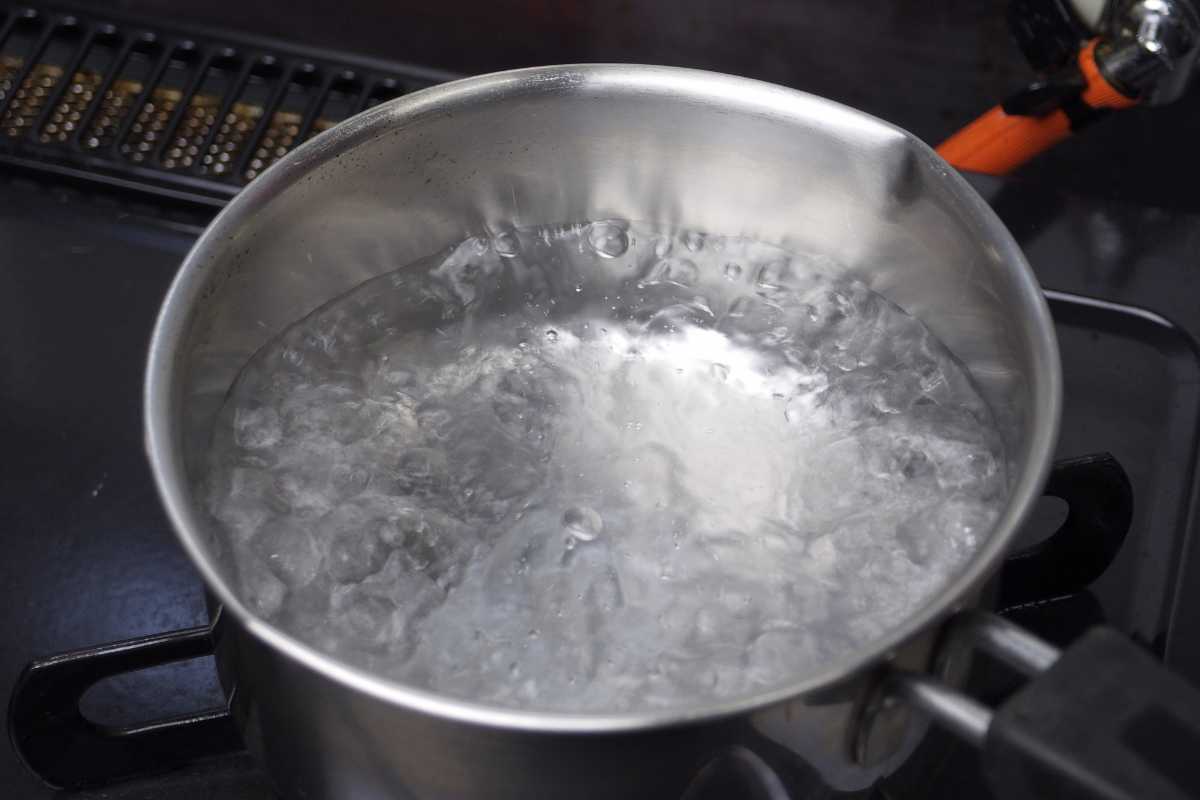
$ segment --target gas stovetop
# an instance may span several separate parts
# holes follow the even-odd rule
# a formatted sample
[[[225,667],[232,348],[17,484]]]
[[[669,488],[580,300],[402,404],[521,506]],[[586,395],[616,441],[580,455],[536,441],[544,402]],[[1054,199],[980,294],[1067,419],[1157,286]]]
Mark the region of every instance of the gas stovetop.
[[[6,603],[0,605],[0,690],[6,697],[21,667],[34,658],[82,646],[199,625],[207,620],[201,583],[177,545],[158,503],[141,445],[141,382],[145,351],[156,309],[183,255],[218,205],[252,175],[260,146],[225,150],[220,125],[196,133],[198,161],[163,169],[171,148],[151,143],[159,168],[130,170],[122,144],[135,132],[136,116],[120,121],[100,154],[87,154],[87,137],[70,137],[68,150],[43,154],[36,140],[73,84],[51,84],[44,103],[23,114],[33,135],[0,146],[0,244],[0,435],[6,457],[0,461],[0,531],[6,556],[0,563]],[[1029,183],[974,178],[975,184],[1013,231],[1051,297],[1062,353],[1066,393],[1059,456],[1110,452],[1125,467],[1134,488],[1134,518],[1128,538],[1115,560],[1087,592],[1045,599],[1012,612],[1048,639],[1065,642],[1101,618],[1146,644],[1176,670],[1200,684],[1200,550],[1191,546],[1200,419],[1200,363],[1193,337],[1200,335],[1200,216],[1066,196]],[[346,109],[330,108],[329,119],[436,77],[435,73],[300,51],[269,62],[254,45],[233,57],[213,42],[199,37],[184,61],[201,71],[183,79],[176,107],[189,91],[204,96],[210,71],[240,94],[212,101],[260,145],[279,112],[283,134],[297,140],[322,125],[328,99],[353,94]],[[200,659],[104,682],[85,696],[85,711],[100,722],[127,723],[213,706],[221,697],[210,663]],[[38,72],[38,55],[64,42],[99,46],[116,63],[144,50],[154,56],[131,103],[152,101],[151,75],[168,76],[182,38],[174,33],[148,41],[84,24],[44,29],[9,15],[1,35],[30,30],[26,61],[13,66],[0,51],[0,96],[28,83],[27,101],[49,73]],[[271,798],[266,779],[243,754],[80,795],[109,798]],[[973,754],[937,737],[928,745],[940,755],[879,788],[883,797],[984,797]],[[0,753],[0,783],[12,797],[54,797],[5,750]],[[252,111],[253,100],[285,102],[292,78],[307,92],[297,110]],[[98,64],[86,50],[68,50],[71,64],[54,79],[85,74]],[[214,143],[238,169],[219,173],[202,159]],[[1053,521],[1055,509],[1048,504],[1027,534],[1033,539]],[[113,72],[91,89],[113,91],[121,77]],[[161,127],[180,124],[186,113],[173,107]]]
[[[0,689],[6,696],[19,669],[32,658],[85,645],[198,625],[206,620],[202,586],[175,542],[156,498],[141,447],[141,383],[144,353],[154,314],[177,265],[209,213],[142,203],[31,180],[0,183],[0,237],[5,253],[0,308],[0,430],[8,456],[0,465],[1,523],[7,555],[0,568],[8,600],[0,609]],[[1021,611],[1021,620],[1052,640],[1066,641],[1099,615],[1142,641],[1189,678],[1200,682],[1200,552],[1186,547],[1192,519],[1200,387],[1200,365],[1189,328],[1172,326],[1167,317],[1200,325],[1193,312],[1200,300],[1195,258],[1198,219],[1146,209],[1087,202],[1016,183],[979,179],[976,186],[997,206],[1027,252],[1044,286],[1105,301],[1089,302],[1050,293],[1063,357],[1066,398],[1059,452],[1062,457],[1109,451],[1123,464],[1134,486],[1135,510],[1130,536],[1116,559],[1088,594],[1055,599]],[[85,709],[102,721],[130,722],[211,706],[220,699],[211,665],[198,660],[103,683],[85,698]],[[270,797],[266,781],[243,755],[108,789],[95,797]],[[924,797],[956,797],[973,775],[974,756],[944,743],[950,755],[938,768],[954,776],[922,783]],[[5,753],[0,758],[0,782],[20,797],[53,796]]]

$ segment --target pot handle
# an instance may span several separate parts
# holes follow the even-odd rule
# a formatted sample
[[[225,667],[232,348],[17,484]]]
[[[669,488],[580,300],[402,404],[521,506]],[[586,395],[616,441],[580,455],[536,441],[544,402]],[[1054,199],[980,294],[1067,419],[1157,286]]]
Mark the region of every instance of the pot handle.
[[[1132,521],[1133,495],[1130,479],[1120,463],[1108,452],[1055,461],[1042,494],[1062,499],[1068,506],[1067,517],[1053,535],[1008,557],[1000,572],[998,606],[1002,609],[1009,609],[1074,593],[1085,589],[1109,567],[1124,543]]]
[[[208,625],[67,652],[30,663],[18,677],[9,705],[8,728],[15,751],[27,767],[51,787],[73,789],[93,787],[136,776],[165,771],[202,758],[240,751],[244,747],[227,706],[126,727],[98,725],[83,716],[79,704],[84,692],[103,679],[160,665],[211,655],[214,650],[213,629]]]
[[[903,698],[951,732],[979,747],[989,786],[1001,798],[1053,797],[1068,800],[1193,800],[1200,797],[1200,692],[1113,628],[1095,627],[1062,652],[1009,621],[983,611],[965,612],[951,623],[944,646],[976,648],[1029,677],[1030,681],[993,711],[926,674],[894,671],[885,690]]]

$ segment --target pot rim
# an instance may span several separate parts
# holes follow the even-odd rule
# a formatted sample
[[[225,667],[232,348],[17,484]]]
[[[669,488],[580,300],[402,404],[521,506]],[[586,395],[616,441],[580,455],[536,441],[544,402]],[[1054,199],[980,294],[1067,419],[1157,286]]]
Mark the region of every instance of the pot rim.
[[[837,685],[891,659],[897,648],[958,610],[995,569],[1039,495],[1049,471],[1060,420],[1062,385],[1058,348],[1048,306],[1025,257],[1007,229],[976,191],[926,144],[896,126],[830,100],[761,81],[699,70],[646,65],[579,64],[527,68],[472,77],[428,88],[369,109],[306,142],[247,186],[219,213],[187,254],[162,304],[151,339],[144,390],[146,448],[158,492],[181,545],[221,604],[255,637],[281,654],[341,685],[390,704],[458,722],[544,733],[606,733],[662,728],[750,712]],[[887,635],[820,672],[764,692],[688,707],[617,713],[577,713],[523,710],[453,698],[393,681],[336,660],[249,612],[197,541],[201,526],[193,508],[172,407],[177,354],[205,279],[203,265],[225,246],[242,221],[316,166],[413,117],[540,87],[550,90],[660,92],[710,103],[728,100],[755,113],[795,120],[834,115],[885,133],[903,135],[919,156],[933,163],[963,211],[1004,261],[1016,266],[1019,285],[1018,299],[1038,348],[1031,382],[1033,395],[1028,461],[994,530],[963,571],[936,596]]]

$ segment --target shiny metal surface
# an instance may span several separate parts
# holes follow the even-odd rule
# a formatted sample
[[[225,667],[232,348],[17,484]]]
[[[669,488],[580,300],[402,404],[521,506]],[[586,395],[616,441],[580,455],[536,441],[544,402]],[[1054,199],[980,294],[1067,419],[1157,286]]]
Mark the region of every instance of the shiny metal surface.
[[[904,741],[906,736],[923,735],[925,730],[913,722],[914,709],[894,688],[890,680],[891,674],[885,671],[877,682],[869,688],[858,705],[856,714],[849,723],[850,737],[848,752],[853,763],[861,767],[874,767],[893,757],[899,752],[906,749]]]
[[[1194,77],[1200,48],[1200,17],[1193,0],[1111,0],[1103,23],[1108,40],[1097,57],[1104,75],[1116,85],[1147,103],[1157,105],[1178,100]]]
[[[1018,626],[999,616],[979,612],[965,613],[955,620],[950,636],[960,636],[969,644],[987,653],[1012,668],[1028,676],[1033,676],[1047,669],[1057,661],[1061,654],[1057,648]]]
[[[992,571],[1040,490],[1057,433],[1061,390],[1057,350],[1044,301],[1016,244],[978,196],[925,145],[897,128],[829,101],[766,84],[703,72],[658,67],[593,65],[540,68],[474,78],[424,91],[374,108],[310,142],[264,174],[217,218],[189,255],[164,304],[151,346],[146,386],[146,444],[161,494],[182,543],[229,614],[222,662],[237,685],[237,704],[252,744],[285,792],[310,797],[673,796],[719,748],[754,737],[782,746],[805,769],[793,792],[858,791],[904,756],[866,771],[847,762],[847,722],[868,673],[884,660],[912,669],[924,668],[934,625],[970,598]],[[292,321],[355,285],[468,236],[501,227],[618,217],[756,238],[830,256],[926,323],[969,368],[1006,433],[1012,498],[994,533],[945,593],[885,639],[803,682],[755,696],[679,712],[606,715],[528,713],[452,700],[378,679],[312,650],[250,614],[230,589],[219,543],[192,492],[214,412],[237,371],[254,350]]]
[[[970,698],[951,689],[932,677],[919,673],[896,671],[891,681],[894,692],[960,738],[977,747],[981,747],[985,741],[993,714],[987,707]]]
[[[961,612],[950,624],[935,659],[941,661],[972,648],[981,650],[1028,677],[1034,677],[1054,664],[1062,654],[1057,648],[998,615],[975,610]],[[896,670],[885,679],[874,702],[884,705],[892,698],[900,698],[926,714],[935,722],[975,747],[983,747],[994,714],[990,709],[930,674]]]

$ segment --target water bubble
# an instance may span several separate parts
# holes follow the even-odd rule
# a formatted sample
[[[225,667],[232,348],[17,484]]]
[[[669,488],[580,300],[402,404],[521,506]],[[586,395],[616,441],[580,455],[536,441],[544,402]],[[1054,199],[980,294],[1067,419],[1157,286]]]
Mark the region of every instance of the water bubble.
[[[731,369],[725,364],[714,362],[711,366],[711,373],[716,380],[723,382],[727,380]]]
[[[599,256],[606,258],[615,258],[624,254],[630,245],[628,235],[622,224],[611,221],[593,222],[587,229],[587,241]]]
[[[782,288],[789,284],[792,278],[790,261],[786,259],[776,259],[761,266],[756,277],[756,283],[759,288],[770,291]]]
[[[697,282],[699,275],[699,271],[695,263],[687,259],[675,258],[661,260],[652,264],[638,286],[650,286],[663,283],[669,283],[681,286],[691,286]]]
[[[564,530],[570,538],[583,542],[590,542],[597,538],[603,530],[603,521],[598,512],[587,506],[577,506],[568,509],[564,514],[562,520]]]
[[[704,247],[705,243],[705,236],[699,232],[689,231],[684,234],[683,240],[686,248],[693,253],[701,251]]]
[[[736,281],[741,278],[744,270],[741,264],[734,262],[728,262],[723,268],[723,273],[726,279],[732,281]]]
[[[493,240],[493,248],[498,255],[505,258],[511,258],[516,256],[520,250],[520,242],[515,232],[509,231],[505,231],[496,235]]]
[[[708,326],[712,321],[714,316],[710,308],[706,304],[694,302],[688,303],[678,303],[667,306],[656,312],[646,323],[646,330],[671,333],[686,329],[692,326]]]
[[[583,288],[582,284],[576,284],[573,290],[577,293],[582,293],[583,289]]]
[[[704,317],[715,318],[715,315],[706,298],[702,296],[697,296],[692,299],[691,303],[688,304],[690,308],[698,312]]]
[[[546,331],[546,338],[551,342],[557,342],[559,338],[559,334],[555,329],[550,329]]]

